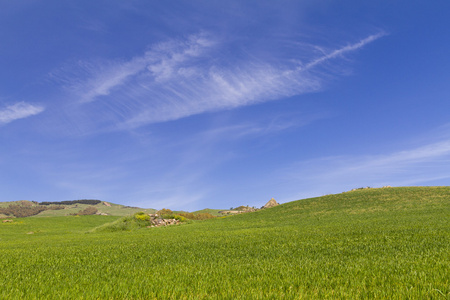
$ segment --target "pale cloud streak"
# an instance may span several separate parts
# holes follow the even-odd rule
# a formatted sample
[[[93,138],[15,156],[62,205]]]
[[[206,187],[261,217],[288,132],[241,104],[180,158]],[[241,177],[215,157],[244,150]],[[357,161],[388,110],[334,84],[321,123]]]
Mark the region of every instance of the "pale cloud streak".
[[[185,41],[178,41],[174,40],[167,42],[160,43],[155,45],[142,56],[135,57],[128,61],[102,61],[94,63],[82,62],[78,62],[74,71],[67,73],[63,73],[67,70],[61,70],[50,75],[60,81],[64,83],[68,91],[72,92],[77,96],[77,100],[82,103],[86,103],[98,100],[99,97],[109,95],[115,91],[127,90],[126,84],[130,83],[126,80],[139,78],[141,76],[149,76],[156,82],[161,82],[165,80],[174,77],[174,72],[182,73],[186,71],[181,64],[200,55],[201,55],[204,49],[212,46],[213,41],[206,38],[201,34],[197,35],[191,36]]]
[[[387,34],[383,32],[379,32],[381,33],[371,35],[363,39],[356,43],[348,45],[339,49],[337,49],[318,58],[306,64],[305,69],[310,69],[326,61],[340,57],[341,57],[346,53],[350,52],[355,51],[376,40],[386,35]]]
[[[110,129],[129,129],[152,123],[175,120],[197,114],[230,109],[270,101],[322,90],[325,79],[314,68],[328,61],[342,57],[346,54],[357,50],[383,36],[382,32],[363,39],[356,43],[325,53],[319,58],[310,53],[311,60],[300,69],[296,63],[281,63],[281,55],[278,63],[265,61],[249,55],[240,59],[223,55],[223,51],[229,46],[205,33],[201,33],[182,40],[172,40],[154,45],[143,55],[127,61],[115,62],[79,63],[77,72],[71,73],[57,72],[52,76],[63,82],[69,92],[76,97],[71,103],[78,103],[80,113],[72,117],[94,120]],[[71,109],[70,114],[75,114]]]
[[[16,120],[26,118],[31,116],[36,115],[44,111],[44,107],[30,104],[23,102],[19,102],[12,105],[7,106],[0,110],[0,124],[4,124],[9,123]]]
[[[450,167],[450,140],[446,139],[420,146],[412,149],[395,152],[383,155],[367,155],[326,157],[300,162],[277,172],[290,184],[297,181],[296,188],[302,190],[302,194],[289,197],[302,198],[321,195],[327,193],[336,193],[355,188],[368,186],[377,187],[388,185],[394,186],[425,185],[430,182],[450,178],[448,171]]]

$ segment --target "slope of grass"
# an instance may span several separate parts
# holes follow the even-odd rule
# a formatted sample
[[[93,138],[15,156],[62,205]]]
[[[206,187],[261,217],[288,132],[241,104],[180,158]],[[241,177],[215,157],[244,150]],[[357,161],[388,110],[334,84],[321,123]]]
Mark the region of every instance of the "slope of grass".
[[[92,216],[57,218],[37,218],[15,219],[23,224],[0,224],[0,259],[7,270],[0,279],[0,299],[64,298],[69,299],[93,298],[110,299],[298,299],[447,299],[450,295],[449,277],[450,261],[450,187],[431,188],[396,188],[363,190],[291,202],[270,209],[234,216],[194,222],[188,225],[136,230],[131,232],[93,233],[80,233],[115,219],[108,216]],[[41,228],[42,233],[25,234],[37,228]]]
[[[223,215],[219,213],[219,211],[223,211],[225,209],[211,209],[208,208],[204,209],[196,211],[193,212],[194,215],[197,215],[201,213],[208,213],[214,216],[221,216]]]
[[[65,237],[84,235],[86,231],[94,227],[117,220],[120,217],[116,216],[99,216],[94,215],[90,216],[60,216],[49,218],[34,218],[30,217],[26,218],[15,218],[12,223],[0,223],[0,243],[13,244],[16,242],[25,242],[32,240],[41,241],[52,236],[58,239],[64,240]]]

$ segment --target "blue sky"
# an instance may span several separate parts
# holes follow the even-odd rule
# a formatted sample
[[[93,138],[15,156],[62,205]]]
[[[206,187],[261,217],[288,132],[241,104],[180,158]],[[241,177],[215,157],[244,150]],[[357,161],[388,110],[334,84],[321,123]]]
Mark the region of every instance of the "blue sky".
[[[28,200],[43,201],[98,199],[132,206],[194,210],[205,208],[225,208],[247,205],[260,207],[273,196],[280,203],[367,186],[450,185],[450,1],[127,1],[0,1],[0,201]]]

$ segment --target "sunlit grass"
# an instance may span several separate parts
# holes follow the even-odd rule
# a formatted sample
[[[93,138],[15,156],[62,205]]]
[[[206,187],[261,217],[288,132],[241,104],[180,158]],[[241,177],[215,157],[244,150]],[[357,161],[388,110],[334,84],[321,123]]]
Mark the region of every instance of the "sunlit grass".
[[[392,188],[363,190],[288,203],[274,208],[246,214],[191,223],[186,225],[157,228],[144,228],[128,232],[86,232],[100,225],[118,219],[106,216],[94,216],[16,219],[14,224],[0,224],[0,260],[7,270],[0,278],[0,299],[33,299],[37,298],[92,299],[310,299],[448,299],[450,295],[449,271],[450,265],[450,188]]]

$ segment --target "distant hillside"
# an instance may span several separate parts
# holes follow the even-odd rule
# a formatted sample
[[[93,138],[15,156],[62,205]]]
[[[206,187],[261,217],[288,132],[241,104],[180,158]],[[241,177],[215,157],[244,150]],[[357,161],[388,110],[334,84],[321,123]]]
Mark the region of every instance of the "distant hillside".
[[[114,216],[127,216],[142,211],[152,214],[156,212],[156,209],[147,209],[136,207],[132,207],[98,200],[86,199],[79,200],[62,201],[44,202],[37,203],[39,202],[24,200],[4,202],[0,202],[0,219],[7,216],[1,213],[1,209],[13,205],[25,206],[33,208],[39,207],[43,209],[48,209],[33,216],[37,217],[58,216],[74,215],[90,206],[96,207],[98,214],[104,214]],[[221,216],[220,212],[223,209],[211,209],[207,208],[192,212],[195,216],[201,213],[209,213],[214,216]],[[178,211],[174,210],[173,212],[178,214],[181,213],[190,213],[186,211]],[[63,209],[54,209],[63,205]]]
[[[197,215],[201,213],[208,213],[214,216],[221,216],[223,215],[218,212],[224,210],[222,209],[211,209],[207,208],[205,209],[204,209],[196,211],[193,212],[194,215]]]
[[[10,201],[0,202],[0,208],[5,207],[6,207],[12,204],[16,205],[27,204],[35,204],[38,202],[34,202],[26,200],[19,200],[17,201]]]
[[[16,207],[19,206],[28,211],[33,210],[39,212],[32,217],[64,216],[74,215],[84,211],[88,208],[91,207],[95,208],[97,214],[116,216],[124,216],[131,215],[137,212],[142,211],[149,213],[154,213],[156,209],[145,209],[136,207],[132,207],[96,200],[85,200],[62,201],[58,202],[44,202],[40,203],[26,200],[6,202],[0,202],[0,218],[4,218],[8,216],[4,213],[8,207],[12,206]]]

